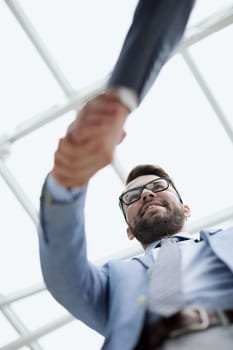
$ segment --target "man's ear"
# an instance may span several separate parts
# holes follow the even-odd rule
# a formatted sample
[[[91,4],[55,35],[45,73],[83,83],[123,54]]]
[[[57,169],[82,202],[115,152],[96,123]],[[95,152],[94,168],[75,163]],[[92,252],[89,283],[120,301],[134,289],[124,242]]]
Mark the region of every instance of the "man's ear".
[[[129,240],[133,240],[135,238],[130,228],[128,226],[127,229],[127,233]]]
[[[187,204],[184,204],[183,206],[184,210],[184,214],[186,218],[190,217],[191,215],[191,210]]]

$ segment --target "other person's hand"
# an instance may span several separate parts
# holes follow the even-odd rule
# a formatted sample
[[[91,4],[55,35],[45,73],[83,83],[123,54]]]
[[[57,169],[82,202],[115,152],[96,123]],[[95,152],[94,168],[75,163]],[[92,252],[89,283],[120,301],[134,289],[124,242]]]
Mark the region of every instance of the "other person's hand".
[[[90,178],[99,170],[112,162],[116,145],[122,141],[125,135],[123,128],[126,118],[130,111],[126,106],[122,104],[116,96],[110,92],[106,92],[94,98],[88,102],[86,104],[79,113],[75,121],[68,128],[66,136],[59,141],[58,149],[55,154],[54,166],[52,172],[55,179],[62,185],[66,187],[79,187],[87,184]]]

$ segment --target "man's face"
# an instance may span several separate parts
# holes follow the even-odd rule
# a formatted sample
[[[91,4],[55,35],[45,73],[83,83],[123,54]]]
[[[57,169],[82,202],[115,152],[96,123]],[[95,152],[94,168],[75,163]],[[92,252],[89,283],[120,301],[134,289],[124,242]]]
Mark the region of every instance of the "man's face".
[[[145,246],[164,237],[173,235],[183,229],[186,217],[189,216],[189,208],[181,203],[176,192],[170,183],[169,186],[166,190],[154,193],[154,192],[144,188],[139,199],[130,205],[124,207],[129,228],[128,229],[128,235],[131,240],[134,236]],[[124,192],[139,186],[141,186],[160,177],[153,175],[145,175],[137,178],[128,184]]]

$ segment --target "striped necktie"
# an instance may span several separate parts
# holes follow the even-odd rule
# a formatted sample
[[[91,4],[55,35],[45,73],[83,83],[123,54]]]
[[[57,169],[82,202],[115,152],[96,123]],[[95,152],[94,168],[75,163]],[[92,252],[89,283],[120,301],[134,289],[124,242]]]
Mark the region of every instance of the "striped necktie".
[[[177,244],[178,238],[174,237],[163,239],[161,241],[161,247],[156,258],[154,266],[151,277],[150,288],[149,286],[148,306],[149,312],[151,312],[164,317],[168,317],[176,313],[183,308],[184,304],[184,298],[182,288],[181,258],[181,253],[179,245]]]

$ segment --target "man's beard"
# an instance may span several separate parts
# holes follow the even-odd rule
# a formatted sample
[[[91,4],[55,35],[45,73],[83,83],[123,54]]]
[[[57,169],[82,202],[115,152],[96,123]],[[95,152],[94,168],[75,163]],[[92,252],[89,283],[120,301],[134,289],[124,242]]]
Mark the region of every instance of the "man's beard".
[[[163,201],[163,206],[167,209],[166,213],[159,214],[153,213],[144,218],[140,214],[140,208],[133,225],[128,225],[137,240],[143,244],[147,245],[163,238],[171,236],[179,232],[183,228],[185,220],[183,206],[176,207],[171,209],[167,201]]]

